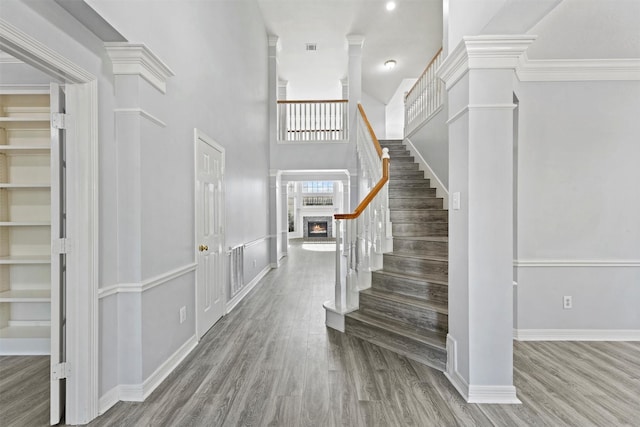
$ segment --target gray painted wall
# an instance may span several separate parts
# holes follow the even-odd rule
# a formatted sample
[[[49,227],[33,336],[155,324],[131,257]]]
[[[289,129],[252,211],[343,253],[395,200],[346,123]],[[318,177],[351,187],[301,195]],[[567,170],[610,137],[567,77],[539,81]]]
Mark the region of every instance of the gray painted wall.
[[[445,102],[442,109],[429,120],[424,126],[408,137],[441,182],[448,190],[449,176],[449,146],[448,142],[449,138],[446,122],[448,118],[447,98],[445,94]]]
[[[640,261],[640,193],[636,185],[640,180],[640,122],[637,115],[640,110],[640,82],[596,82],[567,82],[521,83],[517,94],[520,101],[520,121],[518,179],[518,257],[520,261],[538,260],[554,262],[571,261],[587,261],[585,266],[563,267],[546,266],[518,268],[518,329],[640,329],[640,267],[592,266],[600,262]],[[573,296],[573,309],[565,310],[561,307],[564,294]]]
[[[199,128],[226,148],[226,246],[232,246],[268,236],[268,207],[267,46],[266,33],[257,4],[254,0],[232,2],[155,2],[151,9],[148,2],[94,1],[89,2],[129,40],[145,44],[176,73],[168,80],[166,96],[142,84],[137,95],[143,106],[166,122],[166,129],[142,126],[141,205],[140,279],[144,280],[190,263],[194,261],[193,194],[193,128]],[[139,295],[114,295],[100,300],[100,395],[119,384],[140,384],[196,332],[193,320],[194,275],[188,274]],[[2,5],[1,17],[99,77],[100,213],[100,288],[118,284],[118,259],[125,259],[127,254],[119,254],[116,235],[125,206],[117,206],[117,169],[114,127],[114,83],[110,61],[101,41],[54,2],[6,0]],[[261,252],[256,246],[252,253],[259,272],[269,264],[266,253],[267,239]],[[187,323],[179,324],[178,310],[187,305]]]

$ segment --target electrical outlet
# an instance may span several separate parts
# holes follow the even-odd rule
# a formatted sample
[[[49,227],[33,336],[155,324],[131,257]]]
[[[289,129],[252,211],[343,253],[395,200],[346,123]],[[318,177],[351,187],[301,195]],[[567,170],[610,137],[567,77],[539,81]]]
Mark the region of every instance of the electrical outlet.
[[[186,319],[186,307],[184,306],[182,307],[181,307],[179,311],[180,323],[182,324]]]
[[[563,308],[566,309],[572,309],[572,296],[563,296]]]

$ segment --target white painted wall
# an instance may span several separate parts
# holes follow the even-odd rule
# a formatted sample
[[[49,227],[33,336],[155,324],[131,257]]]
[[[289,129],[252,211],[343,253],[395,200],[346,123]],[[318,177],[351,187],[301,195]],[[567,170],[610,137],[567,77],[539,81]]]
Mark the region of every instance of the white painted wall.
[[[447,190],[449,179],[449,146],[448,142],[449,138],[447,125],[448,115],[447,101],[445,96],[443,108],[430,119],[426,124],[409,136],[409,139],[431,169]]]
[[[386,125],[385,110],[386,106],[381,102],[364,92],[363,91],[361,103],[362,104],[368,119],[378,139],[384,139],[386,135]]]
[[[385,128],[386,134],[385,139],[404,139],[404,99],[405,93],[409,91],[415,83],[417,79],[413,78],[408,79],[403,79],[401,83],[396,90],[394,94],[385,107]]]
[[[143,131],[142,151],[142,278],[154,276],[193,262],[193,129],[198,128],[225,147],[226,248],[264,238],[247,252],[245,282],[249,281],[269,264],[267,252],[268,238],[268,199],[267,88],[267,45],[266,34],[257,5],[254,1],[232,2],[156,2],[152,9],[144,2],[91,1],[92,6],[128,39],[143,42],[176,73],[169,81],[166,96],[152,88],[142,89],[141,100],[167,122],[165,130],[150,126]],[[142,356],[143,373],[148,376],[194,332],[193,279],[188,276],[143,294],[142,311],[144,352]],[[187,306],[188,322],[178,325],[178,310],[183,305]],[[169,321],[155,322],[157,312],[163,312]],[[157,22],[170,22],[175,31]]]
[[[640,208],[640,193],[636,186],[640,179],[640,122],[637,115],[640,110],[640,82],[560,82],[520,83],[518,94],[520,101],[518,233],[518,258],[524,263],[535,260],[553,263],[572,261],[586,261],[585,266],[519,266],[518,271],[518,329],[640,329],[640,223],[637,219]],[[573,295],[574,309],[562,310],[563,295]],[[625,260],[635,262],[635,266],[624,267],[614,265]],[[595,266],[600,262],[615,263],[609,266]]]

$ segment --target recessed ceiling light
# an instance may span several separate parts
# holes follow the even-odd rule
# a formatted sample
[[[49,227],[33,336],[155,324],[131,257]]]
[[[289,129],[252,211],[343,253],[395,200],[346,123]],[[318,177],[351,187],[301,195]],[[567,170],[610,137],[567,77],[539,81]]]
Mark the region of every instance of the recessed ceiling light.
[[[397,62],[394,60],[387,60],[384,64],[384,65],[387,70],[391,70],[392,69],[396,66]]]
[[[392,1],[390,1],[386,3],[386,9],[387,11],[391,11],[395,9],[396,7],[396,3]]]

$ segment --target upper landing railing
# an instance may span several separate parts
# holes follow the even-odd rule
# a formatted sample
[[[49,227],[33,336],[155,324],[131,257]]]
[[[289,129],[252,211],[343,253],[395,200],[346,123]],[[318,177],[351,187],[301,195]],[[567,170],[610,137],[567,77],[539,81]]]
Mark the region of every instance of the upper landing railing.
[[[405,96],[405,137],[409,135],[434,115],[440,108],[443,104],[443,85],[441,80],[435,75],[443,60],[442,47],[432,59],[414,85]]]
[[[278,100],[277,105],[278,127],[278,141],[297,142],[304,142],[348,141],[348,100],[306,100],[302,101],[288,100]]]
[[[352,213],[334,215],[336,226],[336,261],[335,298],[324,304],[327,314],[327,326],[344,331],[344,314],[357,309],[359,304],[357,291],[371,287],[371,271],[382,268],[382,253],[392,251],[391,223],[389,219],[388,193],[389,165],[390,161],[387,148],[381,147],[360,103],[358,109],[356,144],[361,166],[359,180],[367,194]]]

